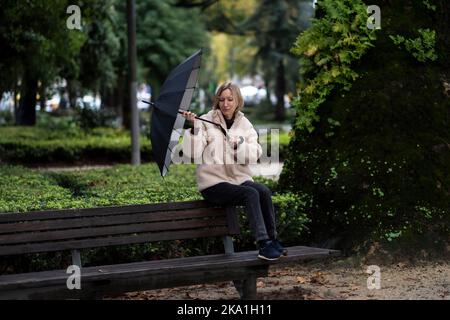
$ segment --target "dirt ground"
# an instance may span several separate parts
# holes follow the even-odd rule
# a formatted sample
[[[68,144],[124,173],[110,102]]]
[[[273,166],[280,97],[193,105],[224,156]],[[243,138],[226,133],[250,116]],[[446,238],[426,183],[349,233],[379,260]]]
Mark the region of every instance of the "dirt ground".
[[[257,299],[266,300],[365,300],[369,299],[384,300],[388,299],[401,300],[450,300],[450,262],[445,260],[423,260],[411,262],[410,261],[379,264],[380,277],[379,288],[368,289],[368,278],[374,276],[373,272],[366,273],[369,265],[364,263],[364,259],[359,259],[354,258],[336,258],[331,260],[283,264],[272,266],[268,277],[258,279],[257,286]],[[129,293],[113,298],[123,300],[169,300],[187,299],[216,300],[220,299],[229,300],[240,299],[231,282],[218,283]],[[369,285],[376,286],[376,282],[369,281]]]

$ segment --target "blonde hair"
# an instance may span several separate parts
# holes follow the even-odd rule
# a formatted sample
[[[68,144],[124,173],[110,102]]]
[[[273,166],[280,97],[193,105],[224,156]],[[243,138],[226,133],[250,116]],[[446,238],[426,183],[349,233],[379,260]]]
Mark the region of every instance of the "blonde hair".
[[[222,92],[228,89],[232,92],[233,98],[235,100],[236,104],[236,108],[234,112],[234,114],[235,114],[244,107],[244,100],[242,96],[241,92],[238,86],[230,82],[226,82],[219,86],[213,99],[213,103],[212,110],[219,109],[219,102],[220,96]]]

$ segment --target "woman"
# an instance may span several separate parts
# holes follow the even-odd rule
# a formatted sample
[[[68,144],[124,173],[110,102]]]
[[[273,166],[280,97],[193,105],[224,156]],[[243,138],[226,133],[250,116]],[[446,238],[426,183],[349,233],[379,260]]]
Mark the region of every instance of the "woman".
[[[184,111],[183,116],[193,124],[193,128],[185,132],[183,143],[183,154],[198,163],[196,174],[198,188],[204,198],[209,202],[220,205],[244,205],[249,220],[250,226],[259,245],[259,258],[267,260],[275,260],[287,252],[277,239],[274,208],[272,203],[271,192],[266,186],[253,181],[249,164],[256,163],[262,153],[262,149],[258,142],[258,136],[251,123],[240,110],[244,103],[239,87],[231,83],[225,83],[219,87],[214,98],[212,110],[200,118],[218,123],[228,131],[226,135],[216,125],[196,119],[194,113]]]

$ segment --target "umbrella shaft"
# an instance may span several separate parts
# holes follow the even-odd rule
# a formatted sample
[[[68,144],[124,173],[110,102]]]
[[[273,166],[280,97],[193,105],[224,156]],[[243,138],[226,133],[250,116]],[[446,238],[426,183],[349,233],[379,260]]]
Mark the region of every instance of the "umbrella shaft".
[[[201,118],[197,116],[195,118],[199,120],[207,122],[218,126],[220,127],[222,126],[218,123],[214,122],[204,119]],[[143,102],[152,106],[153,107],[155,107],[155,103],[144,100],[140,100]],[[179,110],[178,112],[179,114],[183,114],[184,111]]]
[[[225,137],[229,138],[227,133],[225,129],[221,126],[221,124],[208,120],[201,118],[197,116],[194,118],[196,119],[210,123],[215,125],[218,126],[221,131],[225,136]],[[182,113],[186,110],[179,110],[178,113],[180,114],[184,114]]]
[[[214,122],[201,118],[197,116],[194,118],[202,121],[204,121],[218,126],[222,126],[218,123]],[[183,111],[178,111],[179,114],[183,114]]]

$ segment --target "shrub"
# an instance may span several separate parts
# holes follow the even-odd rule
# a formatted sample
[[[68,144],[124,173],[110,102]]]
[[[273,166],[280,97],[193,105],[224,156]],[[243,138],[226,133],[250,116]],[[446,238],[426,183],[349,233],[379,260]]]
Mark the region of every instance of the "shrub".
[[[0,126],[6,126],[13,125],[14,123],[14,117],[12,113],[8,110],[0,110]],[[0,98],[1,100],[1,95]]]
[[[438,14],[429,13],[422,1],[395,1],[383,6],[383,32],[378,32],[375,42],[363,37],[358,30],[365,27],[365,21],[359,21],[350,42],[349,35],[338,30],[353,29],[354,17],[360,10],[361,1],[323,1],[318,3],[326,4],[324,13],[307,33],[300,35],[297,44],[302,58],[310,61],[305,81],[312,87],[301,86],[298,104],[299,112],[280,180],[282,190],[310,195],[313,200],[307,211],[311,221],[311,237],[305,240],[322,243],[335,238],[341,248],[351,249],[366,241],[394,242],[406,239],[422,239],[427,234],[443,243],[448,242],[450,210],[450,154],[449,150],[450,132],[450,101],[443,85],[441,64],[449,61],[439,59],[448,52],[448,47],[436,45],[437,60],[427,58],[422,62],[412,58],[411,53],[395,45],[390,35],[401,35],[406,39],[430,27],[436,28],[436,40],[446,35],[447,29],[441,27],[447,21]],[[347,74],[359,74],[348,86],[345,82],[330,87],[325,78],[317,79],[320,74],[332,73],[336,63],[333,48],[338,48],[344,43],[361,42],[354,47],[367,50],[350,51],[345,67]],[[359,3],[351,15],[341,14],[338,22],[334,11],[340,11],[342,6],[347,7],[344,11],[350,12],[348,5]],[[434,32],[427,32],[427,46],[413,50],[429,50],[434,41]],[[308,98],[326,92],[317,106]],[[327,69],[319,58],[320,53],[332,60]],[[406,3],[410,6],[407,12],[402,11]],[[312,110],[316,118],[306,113]],[[310,55],[304,50],[311,47]]]
[[[0,212],[24,212],[38,210],[92,207],[197,200],[203,199],[195,183],[195,165],[174,165],[170,167],[170,172],[164,179],[160,175],[159,170],[155,164],[137,166],[119,165],[112,168],[70,172],[47,172],[43,173],[17,166],[0,166]],[[160,257],[174,257],[178,255],[196,255],[208,252],[218,253],[223,251],[221,239],[195,239],[182,241],[156,243],[87,250],[82,251],[82,259],[87,265],[123,261],[136,261],[146,259],[156,259]],[[274,193],[273,199],[277,212],[277,223],[282,239],[294,243],[305,230],[305,226],[308,221],[304,212],[305,199],[291,193],[283,194]],[[18,259],[2,259],[2,263],[15,270],[30,271],[34,268],[45,271],[54,263],[63,267],[70,263],[69,256],[59,253],[31,255]],[[246,223],[245,213],[240,209],[241,229],[242,235],[235,239],[237,251],[249,247],[254,248],[254,240]],[[273,183],[269,187],[276,191],[276,184],[269,179],[257,178],[258,182]]]
[[[130,134],[122,130],[110,128],[96,128],[86,132],[74,127],[67,128],[67,123],[60,125],[65,129],[61,129],[57,126],[50,130],[41,126],[33,127],[0,127],[0,162],[14,164],[26,164],[31,165],[52,163],[53,164],[59,163],[70,164],[82,162],[106,162],[111,163],[129,161],[131,153],[131,143]],[[142,158],[147,161],[151,159],[151,149],[150,144],[147,138],[141,136],[141,146]]]
[[[282,161],[287,157],[287,152],[289,144],[290,138],[290,134],[285,132],[280,132],[278,136],[279,150],[279,160]],[[263,135],[259,137],[259,142],[264,150],[267,150],[267,154],[269,157],[272,153],[271,146],[272,134],[267,134],[269,135]]]
[[[97,110],[85,107],[80,109],[79,107],[75,109],[76,111],[75,116],[75,120],[79,127],[86,130],[101,127],[115,127],[116,123],[116,119],[117,117],[113,111],[107,110]]]
[[[86,206],[82,200],[73,198],[70,190],[64,188],[53,183],[40,173],[24,168],[16,166],[0,166],[0,212],[21,212],[37,210],[72,208],[72,207],[81,208]]]

